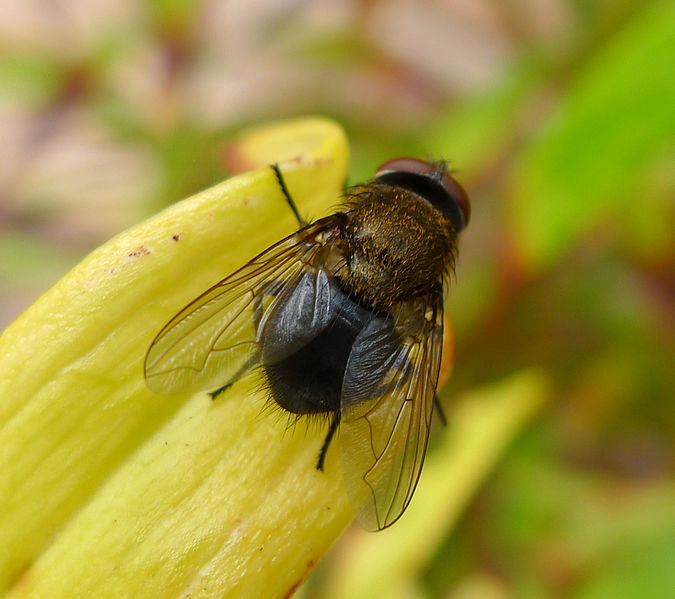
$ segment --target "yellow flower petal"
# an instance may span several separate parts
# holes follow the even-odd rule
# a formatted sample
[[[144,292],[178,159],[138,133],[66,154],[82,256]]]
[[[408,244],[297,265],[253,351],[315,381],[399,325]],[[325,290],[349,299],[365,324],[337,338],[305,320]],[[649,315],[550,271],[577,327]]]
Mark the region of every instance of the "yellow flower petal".
[[[143,380],[143,361],[148,345],[161,326],[188,301],[297,226],[270,168],[262,168],[231,179],[178,204],[111,240],[84,260],[2,334],[0,344],[0,589],[11,597],[134,596],[278,596],[295,586],[352,518],[342,493],[338,464],[330,453],[325,475],[313,469],[323,434],[320,430],[286,432],[278,418],[261,416],[265,400],[250,388],[256,381],[242,381],[215,403],[205,395],[164,397],[149,392]],[[243,156],[252,150],[259,159],[280,161],[289,188],[302,212],[320,217],[335,205],[345,177],[348,151],[343,131],[329,120],[305,119],[260,129],[237,140]],[[262,153],[267,135],[274,151]]]

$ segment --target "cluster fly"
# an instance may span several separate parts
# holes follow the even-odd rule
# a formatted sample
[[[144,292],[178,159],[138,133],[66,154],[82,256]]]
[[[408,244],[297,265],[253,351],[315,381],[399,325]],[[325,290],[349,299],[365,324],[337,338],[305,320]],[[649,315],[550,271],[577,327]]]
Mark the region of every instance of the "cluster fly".
[[[162,393],[209,390],[214,398],[253,367],[261,369],[272,401],[291,414],[325,416],[328,431],[318,455],[317,468],[322,471],[328,447],[337,432],[345,486],[364,529],[381,530],[393,524],[407,508],[419,479],[425,455],[433,409],[440,370],[443,333],[443,287],[455,265],[459,232],[468,224],[470,213],[469,197],[443,164],[399,157],[382,164],[371,181],[351,188],[345,193],[343,210],[309,224],[302,221],[277,165],[273,167],[281,192],[301,224],[298,231],[279,241],[195,299],[174,316],[155,337],[145,359],[145,378],[150,389]]]

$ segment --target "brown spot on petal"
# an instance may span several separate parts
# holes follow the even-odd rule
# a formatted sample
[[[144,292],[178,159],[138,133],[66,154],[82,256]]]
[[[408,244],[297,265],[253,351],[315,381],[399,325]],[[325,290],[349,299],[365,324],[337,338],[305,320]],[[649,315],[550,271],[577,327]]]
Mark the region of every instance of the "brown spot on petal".
[[[32,571],[33,562],[28,562],[18,569],[12,581],[10,581],[9,588],[11,588],[15,591],[19,591],[30,583]]]
[[[315,567],[316,563],[314,560],[309,560],[307,563],[306,569],[302,576],[295,582],[291,586],[287,592],[283,595],[284,599],[290,599],[293,595],[298,589],[304,581],[311,570]]]
[[[149,250],[142,245],[137,248],[128,254],[128,257],[133,258],[150,255],[151,254],[150,250]]]

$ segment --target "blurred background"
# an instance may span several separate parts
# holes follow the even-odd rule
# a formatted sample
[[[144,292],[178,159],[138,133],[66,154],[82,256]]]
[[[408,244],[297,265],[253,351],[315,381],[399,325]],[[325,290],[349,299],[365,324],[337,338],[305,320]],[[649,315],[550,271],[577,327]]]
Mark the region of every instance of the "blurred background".
[[[111,236],[169,204],[228,176],[227,137],[249,124],[304,114],[331,115],[346,128],[353,148],[351,183],[368,178],[379,163],[399,153],[447,159],[473,199],[473,220],[463,236],[457,278],[447,303],[457,339],[455,375],[443,397],[451,397],[525,367],[540,367],[555,381],[553,400],[519,436],[420,575],[415,587],[427,597],[673,597],[675,564],[675,99],[675,7],[671,2],[643,0],[264,0],[258,1],[0,0],[0,326],[1,330],[84,255]],[[330,555],[304,588],[305,596],[322,597],[322,582],[335,576]]]

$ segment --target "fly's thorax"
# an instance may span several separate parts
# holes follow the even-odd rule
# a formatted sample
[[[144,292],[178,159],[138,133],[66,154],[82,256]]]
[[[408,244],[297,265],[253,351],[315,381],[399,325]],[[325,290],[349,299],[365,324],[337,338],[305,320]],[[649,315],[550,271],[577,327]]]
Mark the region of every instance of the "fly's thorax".
[[[387,185],[372,183],[354,191],[343,234],[343,251],[345,266],[338,275],[338,279],[346,291],[366,304],[384,311],[396,304],[429,293],[453,266],[457,235],[452,224],[442,213],[423,198],[411,191]]]

